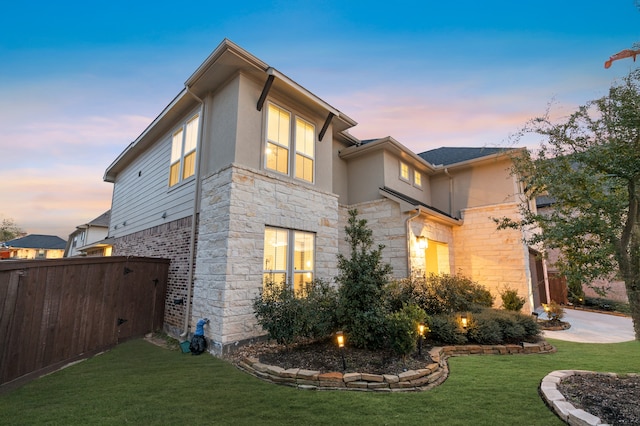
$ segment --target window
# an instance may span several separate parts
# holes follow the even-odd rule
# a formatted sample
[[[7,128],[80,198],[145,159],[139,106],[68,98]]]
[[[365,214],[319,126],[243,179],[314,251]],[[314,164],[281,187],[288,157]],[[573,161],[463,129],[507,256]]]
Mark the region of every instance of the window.
[[[263,284],[270,280],[276,283],[285,283],[291,286],[297,294],[305,288],[305,284],[310,283],[313,279],[314,274],[315,240],[315,234],[307,232],[268,227],[265,229],[263,270]]]
[[[435,241],[429,239],[427,247],[425,250],[426,272],[427,275],[432,274],[450,274],[450,267],[449,248],[447,243]]]
[[[421,178],[421,174],[419,171],[415,170],[414,173],[414,185],[420,187],[422,186]]]
[[[169,187],[173,186],[180,182],[185,180],[195,174],[195,168],[196,150],[199,126],[199,115],[193,117],[184,125],[173,133],[172,140],[171,161],[170,166]]]
[[[401,179],[408,181],[409,181],[409,167],[406,163],[402,162],[400,162],[400,175]]]
[[[294,175],[297,179],[314,182],[314,171],[315,129],[314,125],[298,117],[292,120],[291,113],[273,104],[269,104],[267,111],[267,132],[265,168],[287,175]],[[290,167],[292,151],[291,146],[295,147],[293,161],[294,171]]]

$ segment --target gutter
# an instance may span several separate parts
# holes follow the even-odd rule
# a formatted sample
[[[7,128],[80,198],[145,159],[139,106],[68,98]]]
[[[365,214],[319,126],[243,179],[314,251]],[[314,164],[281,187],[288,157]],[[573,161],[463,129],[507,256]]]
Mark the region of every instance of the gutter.
[[[453,177],[449,172],[448,168],[445,167],[444,170],[445,175],[449,177],[449,215],[453,217]]]
[[[191,91],[189,86],[185,85],[187,93],[194,97],[201,105],[200,112],[200,121],[199,132],[196,150],[195,180],[194,199],[192,214],[192,221],[190,237],[188,265],[187,292],[184,318],[183,333],[179,336],[184,338],[188,335],[190,323],[190,313],[193,283],[194,267],[196,255],[195,244],[195,239],[197,228],[197,215],[199,211],[200,203],[201,177],[200,173],[202,153],[202,141],[204,136],[205,118],[204,120],[205,108],[205,102],[197,96]]]

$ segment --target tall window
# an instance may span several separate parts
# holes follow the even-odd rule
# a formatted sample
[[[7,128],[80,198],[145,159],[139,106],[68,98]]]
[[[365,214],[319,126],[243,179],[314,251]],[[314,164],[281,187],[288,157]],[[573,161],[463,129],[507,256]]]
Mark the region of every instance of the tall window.
[[[400,175],[401,179],[408,181],[409,181],[409,167],[406,163],[402,162],[400,162]]]
[[[422,186],[422,177],[420,172],[416,170],[414,170],[414,185],[420,187]]]
[[[447,243],[430,240],[428,240],[428,245],[425,251],[426,271],[427,275],[432,273],[435,274],[450,274],[450,267],[449,248]]]
[[[263,283],[270,280],[276,284],[283,283],[292,286],[297,294],[305,288],[305,284],[309,283],[313,280],[315,259],[315,234],[307,232],[268,227],[265,229],[263,270]]]
[[[294,176],[298,179],[314,182],[315,132],[315,127],[310,123],[298,117],[292,120],[291,113],[273,104],[269,104],[267,111],[267,129],[266,154],[265,167],[270,170],[276,171],[280,173]],[[289,166],[292,162],[294,170]]]
[[[169,186],[171,187],[195,174],[195,170],[196,150],[199,126],[199,115],[195,115],[181,127],[174,132],[172,139],[171,161],[170,168]]]

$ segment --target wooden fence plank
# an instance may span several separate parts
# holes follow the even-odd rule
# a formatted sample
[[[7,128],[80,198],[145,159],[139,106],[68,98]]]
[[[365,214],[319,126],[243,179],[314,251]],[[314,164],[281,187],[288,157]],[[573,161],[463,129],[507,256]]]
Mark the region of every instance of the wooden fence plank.
[[[96,258],[14,261],[0,261],[0,392],[19,381],[35,377],[40,373],[62,365],[66,362],[86,356],[115,345],[119,340],[141,336],[162,326],[163,320],[169,260],[163,259],[116,257]],[[118,326],[118,318],[127,319],[125,323]],[[125,275],[125,267],[132,271]]]

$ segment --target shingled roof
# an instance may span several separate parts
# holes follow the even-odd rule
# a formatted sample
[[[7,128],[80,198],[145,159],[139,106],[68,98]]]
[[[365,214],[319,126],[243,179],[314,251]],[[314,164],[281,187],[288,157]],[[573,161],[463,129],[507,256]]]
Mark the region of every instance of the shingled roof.
[[[66,241],[57,236],[36,234],[32,234],[24,237],[11,240],[4,243],[7,247],[22,248],[45,249],[65,249]]]
[[[483,157],[506,152],[511,150],[511,148],[496,148],[482,147],[478,148],[468,147],[443,147],[423,152],[418,154],[423,159],[433,165],[442,165],[446,166],[451,164],[458,163]]]

